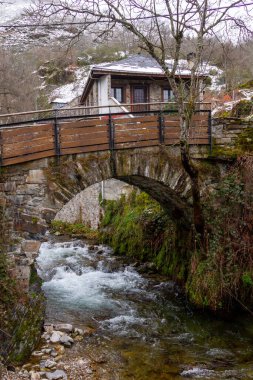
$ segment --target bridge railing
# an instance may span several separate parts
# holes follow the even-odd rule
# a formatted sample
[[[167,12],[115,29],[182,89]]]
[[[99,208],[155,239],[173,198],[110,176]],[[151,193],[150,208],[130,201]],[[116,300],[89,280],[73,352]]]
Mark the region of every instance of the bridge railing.
[[[83,116],[98,116],[104,113],[111,113],[116,114],[120,112],[125,113],[132,111],[132,108],[136,107],[142,109],[149,111],[172,111],[177,109],[177,106],[175,102],[150,102],[148,103],[137,103],[126,104],[120,103],[110,104],[102,106],[95,105],[91,106],[81,106],[69,108],[65,107],[60,109],[44,109],[40,110],[0,115],[0,126],[10,125],[22,123],[33,122],[38,122],[42,120],[52,119],[57,118],[61,119],[67,117],[75,118],[79,118]],[[204,110],[208,111],[211,110],[211,103],[207,102],[197,102],[195,105],[197,111]],[[121,108],[119,111],[119,107]]]
[[[180,134],[180,122],[178,112],[170,109],[169,111],[153,111],[124,113],[103,114],[88,116],[74,116],[52,117],[34,122],[27,122],[16,123],[12,125],[1,125],[0,130],[1,165],[6,166],[38,159],[55,156],[59,157],[65,155],[110,150],[114,150],[145,147],[154,146],[162,144],[167,145],[174,145],[179,144]],[[189,144],[196,145],[211,145],[211,124],[210,111],[200,110],[195,112],[191,126],[189,130]]]

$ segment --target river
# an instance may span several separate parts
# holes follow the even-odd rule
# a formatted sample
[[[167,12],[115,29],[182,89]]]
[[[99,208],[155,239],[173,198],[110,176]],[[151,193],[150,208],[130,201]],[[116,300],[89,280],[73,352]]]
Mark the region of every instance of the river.
[[[47,242],[42,244],[37,262],[39,273],[43,280],[43,289],[47,299],[46,323],[63,322],[72,323],[75,327],[84,328],[89,327],[93,333],[77,346],[82,356],[92,358],[98,363],[101,371],[111,380],[162,380],[195,378],[210,379],[253,379],[253,325],[249,317],[243,316],[227,321],[192,310],[174,283],[158,275],[140,275],[133,266],[126,263],[124,259],[114,256],[110,248],[103,246],[91,246],[81,241],[71,241],[69,242]]]

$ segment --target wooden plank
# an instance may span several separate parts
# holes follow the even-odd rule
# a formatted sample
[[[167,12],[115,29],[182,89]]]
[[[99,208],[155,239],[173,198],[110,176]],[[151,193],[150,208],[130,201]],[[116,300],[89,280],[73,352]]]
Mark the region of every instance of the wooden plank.
[[[82,147],[70,148],[66,148],[61,150],[61,155],[74,154],[90,152],[95,151],[100,151],[109,150],[109,144],[104,144],[102,145],[97,145]]]
[[[60,135],[63,136],[78,134],[94,134],[104,132],[108,132],[108,126],[95,126],[93,127],[78,128],[64,129],[60,129]]]
[[[28,140],[21,142],[15,142],[9,143],[11,142],[6,143],[4,140],[4,146],[3,146],[5,151],[18,149],[22,148],[26,146],[31,146],[31,144],[34,146],[42,145],[48,143],[54,143],[54,141],[53,137],[49,136],[41,138]]]
[[[115,143],[119,143],[139,141],[146,141],[157,140],[158,142],[158,135],[156,134],[147,134],[149,135],[135,136],[127,136],[121,137],[121,136],[115,139]]]
[[[103,119],[92,119],[88,120],[83,120],[67,122],[63,123],[59,123],[59,125],[61,129],[80,128],[84,128],[94,126],[105,126],[108,124],[109,120]]]
[[[61,149],[65,148],[85,146],[96,145],[105,144],[109,143],[108,138],[104,138],[94,138],[82,140],[70,141],[63,141],[61,144]]]
[[[119,131],[132,130],[149,129],[157,129],[158,127],[158,123],[154,124],[154,122],[150,123],[146,123],[134,124],[128,124],[116,125],[115,127],[115,131]]]
[[[115,144],[115,148],[116,150],[123,149],[136,148],[140,147],[144,147],[155,146],[160,145],[158,140],[155,140],[151,141],[140,141],[136,142],[122,143]]]
[[[15,136],[19,135],[28,134],[35,132],[49,131],[52,130],[53,126],[53,124],[49,123],[51,124],[40,124],[28,126],[22,126],[8,129],[2,128],[3,138],[6,138]]]
[[[109,139],[109,135],[108,132],[102,132],[104,133],[88,134],[84,134],[78,135],[79,134],[71,135],[61,136],[60,138],[60,142],[62,143],[72,141],[81,141],[85,143],[85,141],[93,139],[99,139],[103,138],[107,140]]]
[[[44,144],[35,146],[32,145],[28,146],[23,147],[25,148],[21,148],[14,150],[8,150],[6,152],[4,148],[2,154],[3,158],[16,157],[28,154],[41,152],[44,151],[50,150],[54,148],[54,145],[49,143]]]
[[[46,151],[22,156],[5,159],[3,159],[3,161],[2,165],[4,166],[16,164],[25,162],[32,161],[37,159],[51,157],[55,155],[55,151],[53,150],[50,150]]]
[[[51,137],[53,136],[53,131],[49,131],[51,130],[47,131],[39,131],[26,134],[17,134],[13,136],[4,137],[4,139],[3,139],[5,143],[22,142],[27,141],[31,141],[34,139],[46,137],[46,136]]]
[[[180,143],[180,139],[178,138],[174,138],[172,139],[165,139],[165,145],[178,145]]]
[[[165,126],[164,131],[164,133],[171,132],[180,132],[180,128],[177,126]]]
[[[152,134],[158,134],[158,128],[151,128],[147,129],[143,128],[145,129],[126,130],[122,131],[115,131],[115,135],[116,139],[118,137],[130,136],[128,135],[134,136]]]
[[[153,116],[147,115],[149,116],[144,116],[129,118],[131,117],[126,118],[122,118],[116,119],[113,118],[112,120],[116,126],[117,125],[127,123],[127,124],[131,123],[144,122],[151,122],[159,120],[157,115]]]

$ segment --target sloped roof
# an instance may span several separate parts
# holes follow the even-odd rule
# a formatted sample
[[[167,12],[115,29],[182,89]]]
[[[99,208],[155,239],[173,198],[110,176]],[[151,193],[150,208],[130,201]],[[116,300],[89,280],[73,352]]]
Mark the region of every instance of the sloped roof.
[[[93,66],[93,71],[111,72],[134,73],[156,75],[163,75],[164,73],[161,67],[154,58],[149,56],[145,56],[138,54],[132,55],[127,58],[122,59],[122,60],[109,63],[104,63]],[[187,66],[187,61],[180,59],[176,75],[191,75],[191,73]],[[171,69],[173,64],[173,60],[166,60],[169,69]]]

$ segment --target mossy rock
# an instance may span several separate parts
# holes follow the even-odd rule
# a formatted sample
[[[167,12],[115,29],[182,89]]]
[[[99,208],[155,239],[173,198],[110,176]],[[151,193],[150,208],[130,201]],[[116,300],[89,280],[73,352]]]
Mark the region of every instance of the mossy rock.
[[[19,365],[24,363],[28,359],[32,352],[39,342],[41,335],[44,317],[44,312],[45,308],[44,297],[41,295],[37,295],[33,300],[32,298],[27,306],[23,305],[17,310],[15,312],[13,316],[13,320],[14,332],[11,341],[11,345],[12,349],[7,358],[9,362],[15,365]]]
[[[231,112],[231,116],[240,118],[241,117],[246,117],[252,114],[253,112],[253,103],[251,100],[247,100],[245,99],[240,101],[234,105]]]
[[[239,86],[240,89],[249,89],[253,88],[253,79],[250,80],[245,83],[244,83]]]

